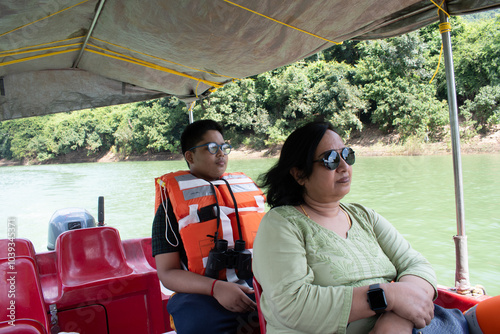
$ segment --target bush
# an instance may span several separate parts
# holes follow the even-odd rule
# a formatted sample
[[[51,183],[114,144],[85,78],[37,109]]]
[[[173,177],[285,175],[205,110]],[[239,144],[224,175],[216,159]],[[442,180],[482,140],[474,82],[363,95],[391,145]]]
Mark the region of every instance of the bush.
[[[465,121],[478,131],[487,131],[493,125],[500,123],[500,86],[485,86],[480,89],[473,101],[467,100],[460,109],[460,113],[465,119]]]

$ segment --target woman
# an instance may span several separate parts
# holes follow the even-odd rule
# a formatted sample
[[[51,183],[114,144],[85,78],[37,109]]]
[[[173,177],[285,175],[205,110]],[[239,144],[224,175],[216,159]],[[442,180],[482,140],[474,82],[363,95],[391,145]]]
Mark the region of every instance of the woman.
[[[262,286],[261,309],[267,321],[267,333],[409,333],[430,324],[434,314],[433,300],[437,295],[435,274],[428,261],[411,246],[388,221],[372,210],[358,204],[341,203],[342,198],[349,193],[355,156],[351,148],[346,148],[341,138],[329,123],[309,123],[291,134],[284,144],[279,161],[261,180],[268,189],[267,200],[272,208],[262,220],[255,240],[253,270],[256,278]]]

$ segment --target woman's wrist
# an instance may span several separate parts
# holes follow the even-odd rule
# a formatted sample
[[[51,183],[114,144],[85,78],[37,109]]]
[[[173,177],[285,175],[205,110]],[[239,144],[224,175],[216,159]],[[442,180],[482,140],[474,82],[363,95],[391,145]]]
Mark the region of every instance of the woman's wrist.
[[[386,310],[388,312],[393,310],[394,304],[394,295],[395,295],[393,290],[394,286],[392,283],[383,283],[379,285],[384,291],[385,296],[387,305]]]

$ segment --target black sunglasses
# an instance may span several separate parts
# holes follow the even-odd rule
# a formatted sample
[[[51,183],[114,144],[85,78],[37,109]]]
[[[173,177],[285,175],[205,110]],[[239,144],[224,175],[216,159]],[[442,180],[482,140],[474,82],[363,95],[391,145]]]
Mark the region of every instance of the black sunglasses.
[[[219,149],[225,154],[223,155],[228,155],[231,151],[232,147],[230,144],[226,143],[220,144],[220,145],[214,142],[210,142],[205,144],[196,146],[189,149],[188,151],[190,151],[196,148],[207,146],[208,150],[211,154],[216,154],[219,150]]]
[[[340,157],[349,165],[353,165],[355,162],[355,152],[350,148],[346,147],[342,149],[340,154],[335,150],[330,150],[325,153],[322,159],[315,160],[312,162],[323,162],[324,166],[330,170],[335,170],[339,166],[340,162]]]

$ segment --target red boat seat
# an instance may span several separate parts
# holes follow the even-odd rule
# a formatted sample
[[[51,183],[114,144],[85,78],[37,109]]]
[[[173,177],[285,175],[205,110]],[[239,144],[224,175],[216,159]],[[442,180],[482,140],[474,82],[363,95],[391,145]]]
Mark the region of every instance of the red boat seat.
[[[262,292],[262,288],[260,284],[254,276],[253,279],[253,288],[255,292],[255,297],[258,311],[260,330],[261,334],[265,334],[266,332],[266,321],[261,311],[260,300],[260,299]]]
[[[61,279],[62,284],[68,286],[73,286],[107,278],[112,278],[129,275],[134,271],[129,267],[126,260],[118,231],[114,228],[110,227],[94,227],[69,231],[62,233],[58,238],[56,242],[57,264]]]
[[[152,256],[152,240],[150,236],[146,238],[136,239],[131,239],[123,241],[123,245],[126,258],[129,264],[136,270],[153,272],[156,280],[156,284],[160,287],[163,313],[163,317],[166,330],[171,330],[170,323],[170,316],[167,309],[167,304],[172,292],[167,290],[158,279],[155,260]]]
[[[36,271],[39,275],[39,269],[38,264],[36,258],[36,253],[33,245],[31,241],[27,239],[20,238],[16,238],[14,241],[14,246],[12,246],[12,242],[8,239],[0,239],[0,258],[9,258],[13,252],[16,257],[27,257],[32,258],[35,266]]]
[[[128,262],[133,267],[143,271],[152,271],[156,272],[156,266],[154,258],[152,256],[152,250],[151,237],[146,237],[148,238],[132,239],[122,241],[123,246],[126,258]]]
[[[149,265],[156,270],[156,263],[153,257],[152,256],[152,240],[149,236],[149,238],[145,238],[141,240],[141,245],[143,249],[146,259],[147,260]]]
[[[80,327],[82,334],[86,332],[83,328],[90,328],[87,320],[74,310],[85,306],[103,310],[104,316],[97,327],[105,332],[110,328],[115,333],[164,333],[167,329],[164,324],[161,295],[156,271],[143,261],[141,265],[140,254],[133,251],[138,248],[130,242],[126,247],[133,254],[126,258],[124,248],[117,229],[106,226],[67,231],[61,234],[56,241],[55,250],[56,256],[57,294],[52,294],[46,300],[46,304],[57,304],[61,330],[73,332],[71,328]],[[97,331],[87,331],[92,334]]]
[[[47,330],[38,322],[33,320],[27,319],[21,319],[14,321],[14,327],[8,322],[0,322],[0,334],[48,334]]]
[[[31,241],[24,239],[20,238],[16,238],[14,241],[15,245],[12,247],[15,252],[15,256],[26,256],[35,259],[35,255],[36,255],[34,247]],[[7,258],[11,252],[9,249],[11,242],[9,239],[0,239],[0,258]]]
[[[0,319],[9,321],[14,320],[29,319],[40,324],[43,329],[49,328],[49,320],[44,301],[38,273],[36,269],[34,260],[29,257],[19,256],[15,258],[15,263],[6,258],[0,259],[0,279],[2,283],[0,287]],[[27,323],[31,324],[34,329],[36,327],[29,320]],[[26,334],[30,332],[26,328]],[[43,333],[43,331],[39,331],[35,333]],[[1,334],[5,328],[2,328]],[[15,328],[19,328],[16,324]],[[26,325],[27,328],[31,326]]]
[[[21,319],[14,321],[14,327],[8,322],[0,322],[0,334],[47,334],[47,330],[38,322],[33,320],[27,319]]]

